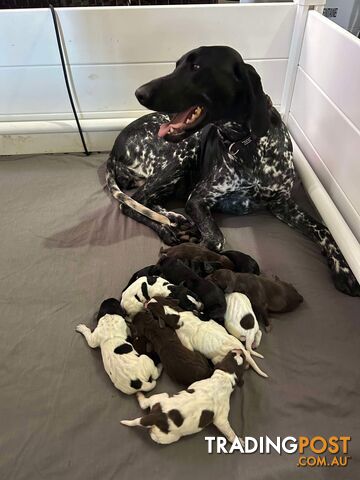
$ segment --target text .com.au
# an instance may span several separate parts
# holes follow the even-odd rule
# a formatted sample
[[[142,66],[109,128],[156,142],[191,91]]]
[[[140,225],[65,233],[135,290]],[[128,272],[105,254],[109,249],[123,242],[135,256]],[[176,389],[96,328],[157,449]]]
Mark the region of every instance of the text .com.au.
[[[296,466],[301,467],[346,467],[351,457],[349,454],[349,444],[351,440],[351,436],[331,436],[329,437],[317,436],[310,437],[306,436],[268,437],[270,436],[254,437],[236,438],[232,445],[228,443],[225,437],[217,437],[205,437],[208,453],[223,454],[255,454],[253,453],[268,454],[274,453],[281,454],[292,454],[297,456]]]

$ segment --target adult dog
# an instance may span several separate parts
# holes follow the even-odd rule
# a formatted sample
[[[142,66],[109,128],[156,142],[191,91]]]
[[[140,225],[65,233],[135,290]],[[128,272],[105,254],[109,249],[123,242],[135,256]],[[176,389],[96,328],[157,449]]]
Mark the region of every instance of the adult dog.
[[[252,66],[245,63],[239,53],[228,46],[199,47],[181,57],[172,73],[147,83],[136,90],[135,94],[141,104],[155,112],[137,119],[122,131],[115,142],[107,164],[107,183],[112,194],[122,205],[123,213],[153,229],[166,244],[172,245],[185,241],[200,239],[203,244],[213,250],[220,251],[225,244],[224,236],[211,215],[211,209],[240,215],[266,208],[279,219],[296,228],[319,244],[328,261],[336,287],[349,295],[360,295],[360,287],[327,228],[300,209],[291,196],[295,176],[290,135],[279,114],[263,90],[260,77]],[[185,209],[188,217],[163,209],[160,202],[180,192],[186,200]],[[133,196],[129,197],[122,190],[138,187]]]

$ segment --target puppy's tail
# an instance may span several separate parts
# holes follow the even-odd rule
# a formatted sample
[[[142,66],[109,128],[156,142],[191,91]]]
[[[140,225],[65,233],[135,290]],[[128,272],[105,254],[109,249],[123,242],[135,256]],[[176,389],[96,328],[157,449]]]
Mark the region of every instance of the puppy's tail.
[[[171,223],[169,219],[164,215],[158,213],[152,210],[138,202],[128,195],[121,191],[117,184],[112,171],[107,170],[106,175],[106,182],[109,190],[113,197],[121,203],[119,204],[124,204],[130,207],[131,209],[152,220],[165,225],[170,225]]]
[[[251,355],[248,351],[244,349],[244,353],[246,360],[249,364],[254,370],[257,373],[261,376],[267,378],[268,378],[268,375],[260,369],[254,360],[251,356]]]
[[[121,420],[120,423],[126,426],[134,427],[135,426],[141,426],[141,423],[142,417],[138,417],[138,418],[131,420]]]
[[[252,349],[252,345],[254,341],[254,335],[253,335],[246,337],[246,341],[245,343],[247,351],[253,356],[264,359],[264,357],[263,355],[257,352]]]
[[[150,428],[155,425],[157,425],[164,415],[163,413],[150,413],[142,417],[139,417],[135,419],[131,420],[121,420],[121,424],[132,427],[136,426],[140,426],[148,428]]]

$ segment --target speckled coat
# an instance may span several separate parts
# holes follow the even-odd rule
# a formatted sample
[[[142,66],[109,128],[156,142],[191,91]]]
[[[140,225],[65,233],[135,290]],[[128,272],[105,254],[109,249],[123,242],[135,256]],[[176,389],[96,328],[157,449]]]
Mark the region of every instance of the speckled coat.
[[[161,124],[170,120],[167,116],[160,113],[145,115],[125,128],[117,138],[107,163],[107,184],[112,194],[122,205],[122,209],[125,214],[153,229],[166,244],[173,245],[185,241],[192,241],[200,238],[204,245],[213,250],[220,251],[223,247],[226,239],[210,214],[210,209],[240,215],[266,208],[279,219],[298,229],[318,244],[328,261],[336,287],[340,290],[351,295],[360,295],[360,287],[328,229],[300,208],[292,198],[292,190],[295,178],[291,141],[289,133],[279,114],[269,101],[271,123],[266,135],[260,138],[253,136],[247,126],[234,122],[217,122],[206,127],[178,143],[171,143],[157,136]],[[186,202],[185,207],[188,217],[164,209],[161,205],[165,198],[180,195]],[[138,188],[131,198],[122,190]]]

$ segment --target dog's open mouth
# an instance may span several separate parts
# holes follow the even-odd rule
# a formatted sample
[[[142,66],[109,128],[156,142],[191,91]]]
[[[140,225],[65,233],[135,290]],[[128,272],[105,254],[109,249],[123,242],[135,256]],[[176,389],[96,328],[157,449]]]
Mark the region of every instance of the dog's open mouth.
[[[169,135],[170,136],[176,138],[177,136],[182,137],[184,133],[188,130],[196,129],[197,126],[200,125],[206,114],[205,109],[200,106],[194,106],[180,113],[174,114],[169,123],[165,123],[161,125],[158,132],[158,136],[161,138]]]

